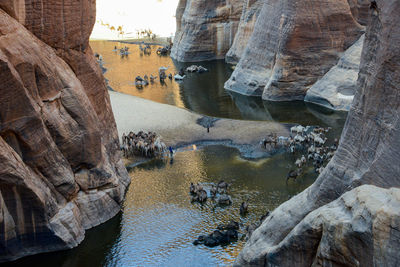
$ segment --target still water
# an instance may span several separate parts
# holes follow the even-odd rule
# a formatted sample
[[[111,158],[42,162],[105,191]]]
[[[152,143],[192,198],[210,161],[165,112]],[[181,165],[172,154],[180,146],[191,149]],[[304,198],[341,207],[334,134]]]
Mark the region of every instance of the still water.
[[[185,79],[181,82],[171,81],[167,78],[164,85],[157,81],[142,89],[137,89],[133,83],[136,76],[153,75],[158,77],[158,70],[160,66],[169,67],[166,73],[176,73],[181,69],[192,65],[192,63],[179,63],[166,56],[159,56],[155,53],[158,46],[152,46],[152,55],[144,55],[140,52],[139,45],[105,41],[91,41],[92,50],[102,55],[104,61],[104,65],[107,69],[105,76],[109,81],[109,85],[116,91],[144,98],[158,102],[186,108],[200,114],[217,117],[237,119],[272,121],[295,123],[312,123],[327,127],[333,121],[326,121],[327,117],[334,117],[344,122],[347,113],[341,112],[336,112],[311,104],[307,104],[302,101],[286,102],[277,102],[263,101],[258,97],[248,97],[229,92],[224,89],[224,84],[229,78],[233,70],[230,65],[225,64],[223,60],[197,63],[207,68],[209,72],[201,74],[193,73],[188,73]],[[129,47],[130,54],[126,57],[121,57],[117,52],[113,51],[115,46],[121,48],[125,46]]]
[[[242,159],[236,149],[222,146],[209,146],[195,150],[184,150],[176,154],[173,163],[168,159],[151,161],[130,170],[132,181],[125,200],[122,213],[108,222],[87,232],[86,238],[80,246],[72,250],[29,257],[15,262],[14,266],[220,266],[231,264],[245,243],[244,239],[225,247],[207,248],[203,246],[195,246],[191,243],[200,235],[208,234],[221,223],[226,223],[233,219],[244,225],[255,221],[268,210],[272,210],[292,196],[302,191],[314,181],[317,176],[312,169],[304,169],[305,174],[286,185],[285,177],[299,156],[286,153],[277,154],[270,158],[251,161]],[[108,70],[105,75],[114,90],[159,102],[186,108],[202,114],[213,116],[240,119],[286,122],[307,125],[331,126],[332,130],[328,136],[331,140],[340,136],[346,117],[346,113],[333,111],[300,102],[269,102],[226,92],[222,86],[229,77],[233,69],[222,61],[200,63],[211,71],[204,74],[189,74],[182,83],[166,80],[164,86],[158,82],[143,89],[137,89],[134,85],[134,78],[139,75],[157,75],[159,66],[169,66],[168,72],[174,73],[182,67],[192,65],[173,62],[169,57],[160,57],[156,55],[154,46],[151,56],[140,55],[138,46],[104,41],[91,42],[93,50],[101,54]],[[189,188],[190,182],[202,182],[206,187],[223,179],[232,184],[230,194],[233,199],[233,205],[225,208],[218,207],[210,200],[204,205],[190,203]],[[250,214],[246,217],[239,217],[239,204],[248,198],[250,205]],[[131,53],[128,57],[122,58],[113,51],[114,46],[122,47],[128,45]]]
[[[87,238],[79,247],[69,251],[48,254],[31,257],[18,262],[19,265],[40,266],[200,266],[213,266],[230,265],[244,245],[244,240],[225,247],[207,248],[203,246],[195,246],[191,244],[199,235],[211,233],[220,223],[226,223],[233,219],[245,225],[256,220],[268,210],[272,210],[295,194],[303,190],[314,181],[316,174],[311,170],[295,182],[285,183],[285,177],[293,161],[293,155],[281,154],[268,159],[261,159],[257,161],[249,161],[241,159],[236,149],[219,146],[208,146],[195,151],[190,150],[177,153],[172,163],[168,160],[154,160],[131,170],[132,182],[126,197],[122,214],[97,228],[88,231]],[[206,186],[224,180],[231,184],[230,194],[233,199],[233,205],[225,208],[218,207],[211,199],[204,205],[190,203],[189,186],[191,182],[200,182]],[[249,213],[245,218],[239,215],[240,202],[249,199]]]

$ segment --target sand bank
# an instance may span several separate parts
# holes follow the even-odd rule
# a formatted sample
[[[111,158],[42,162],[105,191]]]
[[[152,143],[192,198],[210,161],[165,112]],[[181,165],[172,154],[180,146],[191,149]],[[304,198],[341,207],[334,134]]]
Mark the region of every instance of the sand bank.
[[[199,120],[204,119],[204,116],[173,106],[159,103],[133,96],[116,92],[109,91],[112,106],[120,138],[123,133],[145,131],[153,131],[160,135],[167,146],[171,146],[175,148],[193,144],[222,144],[238,148],[244,157],[249,158],[257,158],[269,155],[271,152],[260,147],[259,142],[269,134],[274,133],[284,136],[289,136],[288,125],[274,122],[252,121],[225,119],[217,119],[210,128],[209,134],[206,128],[199,124]]]

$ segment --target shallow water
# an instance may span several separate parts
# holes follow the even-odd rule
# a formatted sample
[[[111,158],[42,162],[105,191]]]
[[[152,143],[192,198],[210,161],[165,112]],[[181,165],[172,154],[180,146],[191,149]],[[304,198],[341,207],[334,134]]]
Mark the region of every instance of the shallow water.
[[[208,248],[201,245],[195,246],[191,244],[198,236],[212,231],[221,223],[226,223],[233,219],[245,225],[256,220],[268,210],[272,210],[280,204],[304,189],[314,181],[316,174],[311,170],[295,182],[290,181],[287,186],[284,178],[291,167],[293,160],[292,155],[280,154],[268,159],[249,161],[241,159],[236,149],[219,146],[208,146],[195,151],[189,150],[177,153],[172,164],[169,160],[154,160],[135,168],[130,172],[132,183],[127,194],[122,214],[104,225],[89,231],[88,236],[81,246],[70,251],[46,254],[32,257],[19,261],[19,265],[42,266],[84,266],[89,263],[93,266],[207,266],[226,265],[232,263],[244,244],[244,240],[225,247]],[[206,188],[212,183],[217,183],[220,179],[232,184],[230,194],[233,199],[233,205],[225,208],[218,207],[210,200],[204,205],[190,203],[189,186],[191,182],[202,182]],[[248,199],[250,204],[250,214],[244,218],[239,215],[240,202]]]
[[[133,83],[136,76],[153,75],[158,77],[158,68],[162,66],[169,67],[166,73],[177,73],[179,69],[189,67],[192,63],[179,63],[166,56],[159,56],[155,53],[158,46],[152,46],[152,55],[141,55],[139,45],[105,41],[91,41],[92,50],[102,55],[107,69],[105,76],[109,81],[109,85],[116,91],[125,93],[162,103],[183,107],[200,114],[217,117],[238,119],[272,121],[308,124],[317,124],[323,126],[329,125],[333,127],[343,125],[346,116],[346,112],[337,112],[301,101],[285,102],[278,102],[262,101],[260,97],[249,97],[224,90],[224,82],[229,79],[233,68],[222,60],[207,62],[193,63],[208,68],[209,72],[201,74],[193,73],[188,73],[186,78],[181,83],[167,79],[163,85],[158,81],[142,89],[137,89]],[[121,57],[118,52],[114,52],[114,46],[121,48],[125,46],[129,47],[130,54],[126,57]],[[341,121],[336,125],[332,125],[333,121],[325,121],[327,114],[330,120],[334,117]]]

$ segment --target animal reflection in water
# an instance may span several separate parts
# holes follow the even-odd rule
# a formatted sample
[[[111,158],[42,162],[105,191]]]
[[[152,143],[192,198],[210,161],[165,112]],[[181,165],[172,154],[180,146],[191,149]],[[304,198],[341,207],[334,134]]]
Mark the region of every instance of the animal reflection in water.
[[[298,159],[296,159],[294,163],[297,169],[290,170],[286,177],[286,183],[291,179],[295,180],[303,174],[303,167],[307,167],[312,164],[315,172],[320,174],[333,156],[338,146],[338,139],[335,138],[331,145],[327,145],[329,141],[325,135],[332,129],[330,127],[326,128],[311,126],[304,127],[299,125],[290,128],[291,133],[289,137],[278,136],[275,134],[270,134],[260,142],[261,146],[266,149],[269,147],[272,148],[284,147],[289,152],[294,155],[296,154],[300,154]]]
[[[232,219],[227,225],[222,224],[218,225],[217,229],[207,235],[201,235],[192,243],[195,245],[204,245],[208,247],[223,246],[228,245],[233,242],[235,242],[239,239],[249,239],[254,230],[258,228],[265,219],[269,216],[270,212],[268,211],[260,218],[259,222],[252,223],[247,225],[240,224]],[[212,183],[207,185],[199,183],[195,184],[191,182],[190,187],[190,193],[192,197],[192,202],[197,202],[204,204],[209,199],[217,205],[222,207],[232,205],[232,199],[228,194],[228,190],[231,185],[223,181],[221,181],[217,184]],[[249,198],[245,201],[242,201],[239,210],[240,216],[245,217],[249,212]]]
[[[160,157],[167,151],[166,145],[162,142],[160,137],[156,133],[152,132],[145,133],[141,131],[136,134],[132,132],[128,134],[123,133],[122,138],[122,150],[125,157],[140,156],[149,158]]]

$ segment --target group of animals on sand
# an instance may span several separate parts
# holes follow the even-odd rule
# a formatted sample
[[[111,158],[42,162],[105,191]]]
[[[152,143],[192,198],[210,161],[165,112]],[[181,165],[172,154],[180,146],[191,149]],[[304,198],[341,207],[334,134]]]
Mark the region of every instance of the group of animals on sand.
[[[316,126],[307,126],[297,125],[290,128],[290,137],[278,136],[275,134],[270,134],[260,142],[261,146],[266,149],[269,147],[272,148],[284,147],[287,151],[293,155],[298,155],[298,158],[295,158],[294,164],[296,168],[290,170],[286,177],[286,183],[291,179],[295,180],[304,173],[303,168],[308,168],[311,164],[313,167],[315,172],[319,174],[323,171],[326,165],[334,155],[338,146],[338,139],[335,138],[333,142],[328,146],[329,141],[326,135],[331,129],[330,127],[325,128]]]
[[[142,131],[138,132],[137,134],[131,131],[127,134],[123,133],[122,138],[122,144],[121,149],[125,157],[142,156],[142,157],[151,158],[162,156],[166,151],[167,153],[167,148],[165,144],[161,141],[161,137],[155,133],[150,131],[146,133]]]

